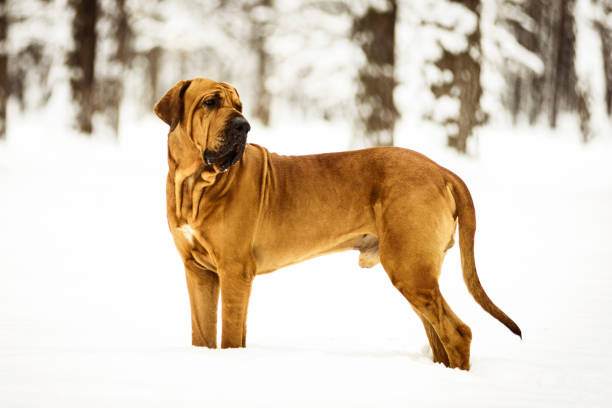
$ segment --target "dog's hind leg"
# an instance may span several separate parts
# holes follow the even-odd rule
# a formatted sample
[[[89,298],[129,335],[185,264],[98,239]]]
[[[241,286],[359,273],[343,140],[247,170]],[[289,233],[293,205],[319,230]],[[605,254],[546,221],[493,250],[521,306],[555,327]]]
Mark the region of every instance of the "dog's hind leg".
[[[217,274],[203,268],[192,260],[185,261],[186,276],[191,308],[192,334],[192,345],[213,348],[217,348],[217,313],[219,293],[219,278]]]
[[[393,278],[393,271],[390,278],[396,287],[404,296],[422,319],[434,353],[434,361],[439,361],[451,368],[469,369],[471,334],[470,328],[461,321],[450,308],[440,293],[437,282],[434,281],[427,285],[417,284],[412,280],[397,280]],[[414,272],[421,275],[422,271],[418,270]],[[441,344],[444,354],[440,349]]]
[[[427,335],[433,355],[433,361],[437,363],[441,363],[448,367],[449,365],[449,361],[448,356],[441,341],[432,325],[427,319],[417,312],[417,313],[421,319]]]
[[[450,227],[440,224],[436,230],[436,219],[429,219],[425,216],[404,219],[405,225],[395,225],[382,232],[380,242],[380,255],[381,263],[394,285],[409,302],[422,320],[434,354],[434,361],[439,361],[452,368],[469,369],[471,330],[455,314],[448,305],[440,292],[438,282],[448,235],[440,233]],[[410,220],[419,220],[411,224]],[[424,222],[427,228],[421,228]]]

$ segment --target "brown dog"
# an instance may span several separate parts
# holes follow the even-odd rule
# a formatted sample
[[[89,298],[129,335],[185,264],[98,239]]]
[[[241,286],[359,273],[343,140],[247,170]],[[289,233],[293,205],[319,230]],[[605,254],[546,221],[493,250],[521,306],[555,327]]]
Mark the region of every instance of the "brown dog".
[[[167,211],[170,230],[185,265],[192,317],[192,344],[198,346],[217,347],[217,308],[220,289],[222,302],[222,326],[221,347],[244,347],[246,343],[246,316],[252,281],[255,276],[323,254],[353,249],[360,250],[359,266],[370,267],[381,262],[392,283],[405,297],[422,320],[436,361],[451,367],[469,369],[471,330],[453,312],[440,293],[438,279],[445,253],[454,243],[453,236],[459,219],[459,240],[464,280],[471,294],[485,310],[519,336],[521,332],[517,325],[489,299],[478,280],[474,259],[475,211],[469,191],[460,178],[422,155],[406,149],[390,147],[317,155],[288,157],[276,155],[257,145],[245,143],[250,126],[241,113],[242,107],[237,91],[228,84],[199,78],[188,81],[180,81],[164,95],[155,107],[156,114],[170,126],[168,141]]]

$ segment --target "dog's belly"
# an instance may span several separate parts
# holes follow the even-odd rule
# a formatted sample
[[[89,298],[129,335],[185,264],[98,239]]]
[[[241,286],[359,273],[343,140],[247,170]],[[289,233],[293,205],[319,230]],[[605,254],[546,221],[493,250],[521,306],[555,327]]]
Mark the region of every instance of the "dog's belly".
[[[323,255],[350,250],[357,250],[360,252],[359,259],[359,266],[365,268],[369,268],[374,266],[380,262],[379,253],[378,238],[374,235],[367,233],[359,233],[341,237],[328,245],[315,248],[304,245],[301,250],[285,251],[267,247],[261,247],[255,246],[253,249],[257,265],[257,274],[263,274],[272,272],[283,267],[291,265]]]

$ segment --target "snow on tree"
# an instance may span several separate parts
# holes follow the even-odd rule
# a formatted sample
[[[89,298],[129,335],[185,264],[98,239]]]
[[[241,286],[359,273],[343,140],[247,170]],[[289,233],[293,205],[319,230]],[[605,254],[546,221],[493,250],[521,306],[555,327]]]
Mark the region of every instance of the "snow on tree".
[[[97,32],[97,53],[95,65],[96,76],[95,81],[94,106],[96,113],[100,113],[114,134],[118,136],[119,128],[119,118],[120,106],[123,99],[127,71],[131,64],[134,57],[132,48],[133,34],[126,4],[126,0],[101,0],[99,8],[99,17],[96,28]]]
[[[612,0],[600,0],[596,3],[598,12],[594,19],[595,28],[599,34],[600,38],[604,73],[605,77],[605,97],[606,111],[608,116],[612,116]]]
[[[609,101],[609,92],[606,69],[609,69],[610,50],[609,37],[605,34],[607,22],[605,18],[607,14],[604,3],[587,0],[577,0],[575,9],[576,31],[576,56],[574,60],[574,65],[577,77],[577,82],[576,86],[579,99],[578,111],[583,141],[587,142],[601,132],[608,130],[606,125],[608,120],[607,116]]]
[[[532,123],[542,118],[555,127],[559,113],[568,112],[581,118],[585,142],[608,126],[612,109],[612,79],[611,0],[421,0],[415,3],[392,0],[319,1],[315,0],[183,0],[170,2],[161,0],[70,0],[66,3],[43,0],[0,0],[0,125],[0,138],[4,127],[9,97],[25,109],[42,106],[49,100],[62,99],[72,85],[73,109],[84,134],[104,124],[117,134],[122,104],[136,115],[150,114],[153,103],[177,80],[201,75],[232,83],[238,88],[248,116],[262,124],[303,118],[332,120],[354,125],[354,146],[393,144],[396,125],[404,129],[420,128],[423,116],[436,124],[450,146],[460,151],[469,150],[470,138],[475,128],[489,117],[510,114],[516,121],[524,117]]]
[[[350,37],[353,20],[353,11],[354,3],[350,4],[343,1],[332,2],[277,0],[275,4],[277,19],[277,25],[267,42],[267,47],[272,57],[272,66],[271,79],[268,84],[273,97],[273,107],[280,118],[295,115],[307,118],[320,118],[331,120],[351,121],[355,114],[355,104],[356,84],[354,80],[358,66],[364,59],[362,54]]]
[[[483,51],[482,72],[483,97],[481,103],[486,113],[492,116],[501,114],[508,110],[516,123],[520,109],[529,109],[524,106],[520,106],[521,100],[517,94],[521,92],[524,80],[531,75],[542,75],[544,68],[541,58],[522,44],[514,33],[517,25],[525,32],[533,33],[536,28],[534,20],[525,13],[521,6],[524,0],[484,0],[481,15],[482,47]]]
[[[75,14],[72,20],[72,33],[74,46],[67,56],[67,64],[71,69],[71,77],[70,82],[74,103],[77,108],[76,122],[79,130],[85,134],[90,134],[94,131],[92,121],[95,108],[94,96],[95,88],[95,64],[97,45],[96,25],[98,18],[98,0],[69,0],[69,5]]]
[[[579,96],[576,91],[576,75],[573,62],[575,57],[575,24],[573,15],[575,0],[562,1],[538,0],[504,1],[504,7],[499,8],[499,19],[507,25],[519,44],[537,56],[542,62],[542,70],[517,70],[511,65],[505,70],[510,88],[509,96],[507,102],[515,121],[520,113],[525,113],[530,123],[534,123],[541,115],[546,115],[549,125],[555,128],[559,111],[575,111],[578,105]]]
[[[476,127],[484,123],[486,116],[481,108],[480,99],[482,95],[481,77],[481,63],[480,0],[427,0],[422,3],[420,13],[421,21],[436,45],[432,58],[427,62],[426,79],[436,100],[432,112],[426,113],[426,117],[443,126],[446,132],[448,145],[462,153],[467,152],[467,142]]]
[[[59,57],[61,48],[57,40],[58,33],[47,34],[39,28],[52,26],[54,16],[58,6],[50,2],[42,0],[1,0],[0,5],[0,139],[4,138],[7,121],[7,110],[9,98],[13,98],[21,110],[36,109],[45,105],[49,100],[53,91],[49,78],[54,75],[55,68],[63,62]]]
[[[269,110],[272,105],[267,79],[273,69],[272,58],[268,52],[268,36],[274,25],[274,3],[269,0],[256,0],[245,2],[226,0],[203,2],[192,0],[178,2],[153,1],[149,3],[133,2],[129,10],[133,17],[135,67],[148,81],[148,86],[134,93],[147,93],[143,99],[148,100],[147,109],[171,86],[180,79],[195,77],[207,77],[231,83],[238,88],[247,112],[265,124],[269,119]]]
[[[358,70],[357,78],[358,84],[356,96],[357,116],[356,139],[367,145],[376,146],[393,145],[395,124],[399,114],[394,101],[394,90],[396,85],[395,70],[395,34],[398,4],[396,0],[389,0],[380,8],[370,4],[362,15],[354,16],[352,31],[353,40],[358,43],[365,57],[365,61]]]
[[[8,55],[6,47],[7,37],[8,15],[7,0],[0,0],[0,140],[5,139],[6,135],[7,104],[9,92],[8,67]]]

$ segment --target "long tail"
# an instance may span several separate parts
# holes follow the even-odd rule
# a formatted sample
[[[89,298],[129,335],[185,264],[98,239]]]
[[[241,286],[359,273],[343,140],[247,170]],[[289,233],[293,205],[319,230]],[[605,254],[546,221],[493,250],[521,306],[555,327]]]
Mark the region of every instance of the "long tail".
[[[522,338],[521,331],[517,324],[492,302],[484,290],[481,284],[477,274],[474,255],[474,239],[476,227],[475,208],[469,190],[463,181],[451,171],[447,170],[448,180],[451,183],[453,195],[456,203],[457,213],[459,220],[459,243],[463,275],[464,281],[470,293],[478,304],[487,312],[502,323],[515,334]]]

